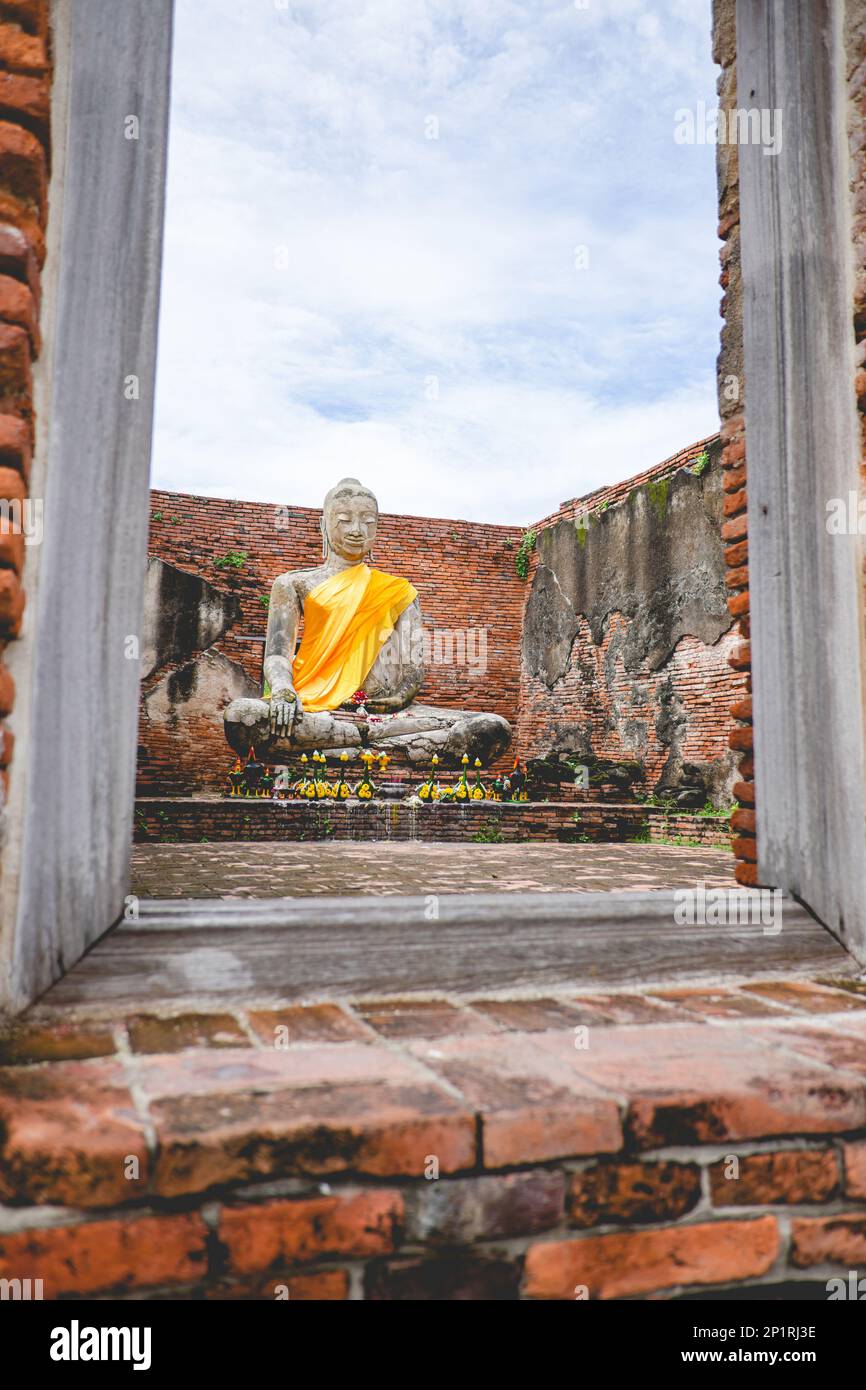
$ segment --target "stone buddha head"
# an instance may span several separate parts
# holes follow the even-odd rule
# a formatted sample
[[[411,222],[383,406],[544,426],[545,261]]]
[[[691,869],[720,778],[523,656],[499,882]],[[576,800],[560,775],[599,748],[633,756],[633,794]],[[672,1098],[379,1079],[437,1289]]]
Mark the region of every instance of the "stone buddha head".
[[[378,521],[378,505],[374,494],[355,478],[345,478],[331,488],[324,499],[321,526],[323,541],[323,555],[326,560],[331,551],[350,564],[359,564],[366,558],[370,558]]]

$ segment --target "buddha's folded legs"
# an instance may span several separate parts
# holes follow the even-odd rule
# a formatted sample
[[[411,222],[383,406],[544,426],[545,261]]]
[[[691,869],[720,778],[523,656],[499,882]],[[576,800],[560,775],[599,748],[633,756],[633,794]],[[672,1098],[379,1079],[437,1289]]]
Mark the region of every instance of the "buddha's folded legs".
[[[271,761],[289,758],[294,753],[316,749],[324,753],[359,750],[363,746],[382,752],[401,753],[413,764],[426,766],[433,753],[438,754],[446,764],[459,762],[464,753],[487,764],[507,747],[512,732],[509,723],[499,715],[438,708],[414,704],[398,715],[375,719],[363,726],[350,716],[333,713],[304,713],[297,718],[290,739],[274,736],[270,730],[270,711],[267,701],[246,698],[233,701],[224,712],[226,738],[233,750],[244,758],[252,745],[260,758]]]

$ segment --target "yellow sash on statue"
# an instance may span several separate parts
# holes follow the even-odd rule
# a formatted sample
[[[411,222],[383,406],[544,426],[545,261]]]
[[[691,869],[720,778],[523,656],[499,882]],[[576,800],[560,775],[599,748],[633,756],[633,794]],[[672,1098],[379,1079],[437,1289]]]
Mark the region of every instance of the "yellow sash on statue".
[[[381,648],[393,630],[399,616],[418,596],[411,582],[368,567],[362,563],[332,574],[308,594],[304,606],[304,635],[293,664],[293,683],[305,710],[312,712],[335,710],[361,688]]]

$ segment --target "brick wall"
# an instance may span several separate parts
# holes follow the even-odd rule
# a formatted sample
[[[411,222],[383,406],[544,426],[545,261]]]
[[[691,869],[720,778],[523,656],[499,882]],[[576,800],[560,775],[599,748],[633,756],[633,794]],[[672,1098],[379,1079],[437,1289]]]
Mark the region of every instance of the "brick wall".
[[[50,47],[47,0],[0,0],[0,509],[0,721],[12,713],[15,686],[4,659],[8,645],[20,635],[25,603],[23,583],[26,549],[19,509],[26,499],[34,434],[32,366],[40,351],[39,316],[41,271],[44,261],[49,163]],[[10,731],[0,722],[0,807],[5,804],[14,741]]]
[[[703,816],[630,803],[592,802],[481,803],[462,806],[427,805],[419,808],[396,802],[292,802],[277,804],[263,798],[206,798],[138,798],[135,807],[134,836],[136,843],[184,843],[252,841],[365,840],[417,840],[441,842],[467,842],[480,836],[492,842],[512,843],[659,841],[677,840],[705,846],[728,847],[731,841],[727,816]]]
[[[757,854],[751,700],[746,469],[739,206],[738,153],[737,144],[717,144],[717,170],[719,197],[719,225],[722,298],[720,310],[723,321],[717,371],[725,493],[723,535],[726,545],[726,581],[730,596],[728,605],[735,620],[736,638],[727,660],[740,679],[729,709],[736,725],[729,733],[730,746],[738,758],[738,777],[732,792],[739,804],[732,821],[737,881],[751,886],[757,883]],[[735,0],[714,0],[713,57],[722,70],[718,80],[719,106],[726,111],[737,106]]]
[[[520,749],[526,757],[543,755],[569,727],[578,728],[596,756],[614,759],[638,758],[644,765],[644,778],[637,784],[647,790],[655,789],[671,754],[669,731],[664,728],[667,710],[682,725],[678,755],[685,763],[716,767],[709,774],[712,798],[724,803],[731,783],[728,741],[731,702],[744,694],[744,678],[727,663],[736,644],[734,632],[724,634],[712,645],[685,634],[659,670],[644,663],[638,672],[628,671],[618,654],[631,620],[618,611],[608,618],[601,643],[594,641],[585,615],[581,615],[568,670],[551,688],[522,666],[519,730]],[[711,456],[713,469],[718,467],[719,437],[712,434],[626,481],[567,502],[537,525],[537,535],[565,520],[609,515],[612,507],[624,506],[639,489],[660,484],[691,463],[705,450]],[[685,535],[678,534],[676,518],[669,515],[666,539],[672,550],[687,543]],[[528,585],[532,584],[539,562],[539,544],[531,556]],[[620,564],[618,557],[609,551],[605,564]],[[640,744],[633,731],[640,729]]]
[[[229,1001],[219,1010],[125,1012],[62,1020],[30,1017],[0,1041],[0,1131],[4,1143],[0,1196],[14,1206],[14,1221],[0,1230],[0,1278],[42,1278],[45,1300],[106,1294],[119,1298],[353,1300],[669,1299],[691,1294],[827,1302],[829,1277],[843,1281],[866,1260],[866,1140],[862,1060],[865,1002],[852,990],[778,978],[725,985],[575,993],[541,998],[399,998],[301,1005]]]
[[[431,661],[419,699],[440,706],[493,711],[516,723],[519,687],[519,649],[524,587],[515,570],[514,559],[521,528],[382,513],[373,557],[378,568],[409,578],[419,591],[426,628],[431,634],[483,629],[486,634],[486,666]],[[311,567],[321,562],[320,510],[193,496],[156,490],[152,493],[150,553],[238,597],[243,618],[211,649],[240,664],[260,687],[267,611],[263,603],[276,576],[288,570]],[[219,723],[202,718],[193,724],[183,717],[156,724],[143,713],[140,725],[139,792],[221,787],[232,760]],[[249,553],[240,570],[222,570],[214,563],[231,551]],[[164,667],[142,686],[145,693],[166,676]]]
[[[686,761],[709,762],[725,754],[730,723],[729,705],[744,683],[725,663],[734,642],[726,637],[712,647],[686,636],[660,672],[643,672],[638,682],[607,658],[626,620],[614,613],[600,646],[591,641],[585,622],[576,641],[573,668],[553,692],[544,692],[522,671],[521,648],[524,610],[537,560],[533,554],[525,583],[515,572],[515,555],[523,529],[461,521],[382,515],[375,550],[376,565],[410,578],[419,590],[425,622],[432,636],[447,631],[485,630],[487,646],[486,669],[478,673],[468,664],[430,662],[420,699],[433,704],[489,710],[504,715],[515,727],[515,744],[497,766],[505,767],[515,750],[525,757],[543,755],[551,746],[551,722],[578,717],[591,726],[593,752],[602,757],[630,756],[610,711],[622,704],[651,731],[644,786],[654,787],[669,755],[669,746],[654,733],[663,693],[687,712],[687,731],[681,752]],[[320,510],[152,491],[150,553],[238,598],[243,617],[209,650],[236,663],[260,686],[267,613],[264,601],[277,574],[321,561]],[[144,681],[139,739],[138,794],[178,794],[221,788],[230,759],[219,722],[210,713],[183,706],[184,671],[169,672],[169,717],[152,718],[146,703],[148,695],[168,676],[164,666]],[[718,453],[718,437],[713,434],[627,480],[567,502],[533,529],[540,531],[565,518],[618,505],[639,487],[670,477],[706,448]],[[216,562],[231,552],[247,552],[241,569],[221,569]],[[176,707],[170,695],[172,678],[180,691]]]

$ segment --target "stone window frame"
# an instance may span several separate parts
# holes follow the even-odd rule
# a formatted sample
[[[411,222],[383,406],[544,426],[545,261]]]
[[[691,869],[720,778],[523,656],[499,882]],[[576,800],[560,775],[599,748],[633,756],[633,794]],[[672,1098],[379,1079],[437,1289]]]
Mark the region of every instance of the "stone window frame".
[[[121,919],[129,886],[139,679],[128,641],[140,632],[149,511],[148,498],[169,103],[173,0],[53,0],[54,64],[48,264],[42,324],[46,347],[35,379],[39,420],[33,493],[45,498],[44,541],[27,568],[28,607],[22,639],[9,654],[18,693],[0,897],[0,1010],[19,1011],[68,970],[94,942]],[[802,0],[794,24],[786,0],[738,0],[740,91],[784,109],[799,99],[798,143],[787,141],[774,161],[749,146],[741,151],[746,376],[753,408],[747,407],[754,705],[760,881],[798,896],[866,964],[864,793],[866,766],[862,717],[864,654],[859,542],[815,533],[815,501],[857,484],[850,309],[850,218],[844,150],[844,68],[841,64],[842,0]],[[569,903],[576,926],[628,918],[641,923],[650,943],[673,895],[586,895]],[[504,895],[489,908],[498,924],[521,933],[526,897]],[[821,255],[800,255],[789,228],[805,227],[822,240]],[[472,933],[481,905],[468,894],[451,900]],[[364,959],[377,914],[367,901],[357,955]],[[830,336],[792,331],[820,308]],[[189,922],[217,923],[214,908],[204,901],[189,906]],[[232,907],[235,922],[254,922],[262,903]],[[125,139],[124,120],[139,117],[139,138]],[[794,436],[809,440],[808,454],[788,447]],[[434,927],[428,937],[431,956],[440,949]],[[534,902],[534,921],[545,917],[544,901]],[[551,929],[563,917],[550,903]],[[137,397],[124,389],[135,375]],[[335,907],[322,902],[323,923]],[[789,681],[803,682],[792,700]]]

